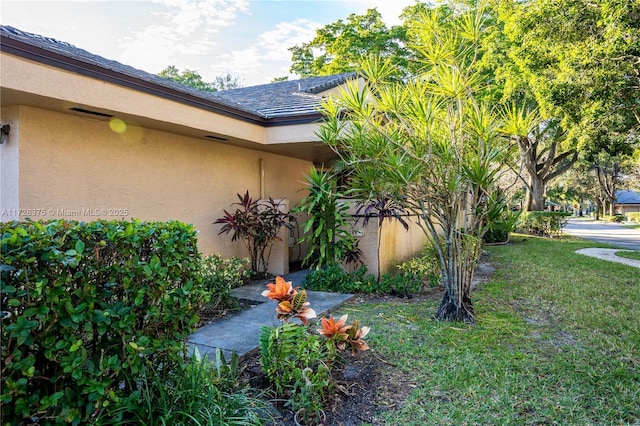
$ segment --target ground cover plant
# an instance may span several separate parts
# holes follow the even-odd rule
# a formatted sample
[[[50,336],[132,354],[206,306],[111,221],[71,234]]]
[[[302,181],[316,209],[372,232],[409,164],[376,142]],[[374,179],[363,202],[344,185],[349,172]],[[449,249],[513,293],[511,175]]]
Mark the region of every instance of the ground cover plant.
[[[115,412],[123,414],[129,420],[123,421],[107,411],[98,415],[92,424],[101,426],[129,424],[142,425],[234,425],[238,426],[261,425],[270,417],[267,403],[254,391],[239,380],[242,367],[237,356],[233,356],[230,360],[226,361],[219,350],[214,359],[202,358],[198,355],[190,358],[179,368],[162,373],[158,367],[149,363],[144,366],[140,387],[140,398],[121,405]]]
[[[378,365],[375,376],[392,377],[396,388],[406,390],[374,401],[375,408],[362,424],[445,425],[472,424],[636,424],[640,419],[640,354],[639,303],[640,285],[636,268],[576,254],[575,250],[597,245],[572,238],[546,239],[517,234],[509,245],[486,248],[495,271],[491,279],[474,290],[478,320],[475,326],[437,322],[432,319],[439,303],[438,297],[418,303],[405,300],[366,301],[359,298],[358,303],[343,307],[342,312],[355,315],[373,328],[367,339],[375,355],[386,362]],[[398,408],[390,411],[381,409],[389,406]]]
[[[369,273],[364,266],[350,272],[346,272],[338,265],[331,265],[324,268],[311,270],[305,277],[304,287],[310,290],[327,291],[351,294],[387,294],[402,297],[410,297],[427,289],[435,287],[440,283],[440,276],[438,268],[438,259],[432,248],[428,245],[422,255],[397,265],[397,270],[395,274],[385,273],[377,280],[374,275]]]

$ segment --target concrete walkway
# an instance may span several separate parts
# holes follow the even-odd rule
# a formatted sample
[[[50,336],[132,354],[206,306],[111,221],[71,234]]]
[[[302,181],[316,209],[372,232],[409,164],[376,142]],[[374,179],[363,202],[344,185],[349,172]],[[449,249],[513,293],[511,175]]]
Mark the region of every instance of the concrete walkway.
[[[627,251],[631,252],[635,250],[608,249],[602,248],[586,248],[575,251],[577,253],[582,254],[588,256],[623,264],[635,267],[640,268],[640,260],[631,259],[618,256],[614,253],[622,251]]]
[[[259,338],[262,326],[276,326],[282,324],[276,317],[276,302],[268,299],[260,294],[266,289],[266,284],[275,280],[266,280],[257,284],[242,287],[232,290],[234,297],[255,303],[252,307],[236,314],[232,314],[199,328],[196,332],[189,336],[187,341],[190,353],[196,348],[201,356],[207,355],[210,359],[215,359],[216,348],[220,348],[227,361],[233,352],[237,353],[241,359],[254,355],[257,351],[259,346]],[[307,291],[308,300],[319,318],[351,299],[354,295],[315,291]],[[294,287],[302,287],[307,270],[304,270],[289,274],[284,277],[286,281],[291,281]]]

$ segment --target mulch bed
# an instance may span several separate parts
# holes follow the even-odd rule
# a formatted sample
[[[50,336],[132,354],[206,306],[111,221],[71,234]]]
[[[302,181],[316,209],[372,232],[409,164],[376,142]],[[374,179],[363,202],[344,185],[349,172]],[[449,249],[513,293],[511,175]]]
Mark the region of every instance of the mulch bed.
[[[336,384],[336,391],[325,409],[327,417],[326,425],[345,426],[356,426],[364,424],[383,425],[382,413],[399,408],[417,385],[412,378],[405,375],[396,368],[394,364],[372,349],[355,355],[345,354],[343,365],[333,371]],[[352,303],[373,303],[399,301],[406,303],[418,303],[433,299],[440,299],[443,293],[439,288],[407,298],[400,298],[388,295],[358,295]],[[268,383],[260,368],[259,355],[245,359],[245,368],[243,372],[243,379],[256,389],[268,388]],[[276,426],[295,426],[294,413],[281,405],[273,403]]]

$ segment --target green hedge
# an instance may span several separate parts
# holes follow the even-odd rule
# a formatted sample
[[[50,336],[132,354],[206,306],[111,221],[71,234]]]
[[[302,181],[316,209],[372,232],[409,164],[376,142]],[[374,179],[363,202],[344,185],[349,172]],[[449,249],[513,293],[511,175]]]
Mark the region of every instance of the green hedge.
[[[630,212],[626,213],[627,220],[634,222],[640,223],[640,212]]]
[[[1,273],[2,345],[2,387],[1,396],[3,424],[87,423],[99,413],[104,413],[140,399],[140,377],[146,365],[168,370],[184,359],[184,340],[197,322],[195,307],[200,278],[196,233],[193,227],[179,222],[147,223],[136,221],[99,221],[87,223],[64,221],[2,223],[0,227],[2,259]]]
[[[603,216],[603,220],[606,222],[616,223],[620,223],[624,221],[625,220],[625,216],[621,214],[616,214],[614,215],[605,215]]]
[[[566,225],[568,218],[573,214],[565,212],[533,211],[529,212],[523,212],[519,218],[519,228],[530,234],[544,236],[548,237],[560,235],[564,226]]]

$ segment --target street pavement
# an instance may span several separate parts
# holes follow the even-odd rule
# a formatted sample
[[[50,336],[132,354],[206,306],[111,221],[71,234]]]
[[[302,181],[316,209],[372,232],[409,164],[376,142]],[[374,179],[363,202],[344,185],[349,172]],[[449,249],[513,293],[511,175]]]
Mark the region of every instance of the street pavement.
[[[563,229],[564,233],[585,239],[608,244],[625,249],[640,251],[640,229],[633,229],[627,228],[620,224],[599,222],[584,218],[571,218],[568,223]]]

